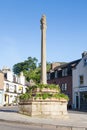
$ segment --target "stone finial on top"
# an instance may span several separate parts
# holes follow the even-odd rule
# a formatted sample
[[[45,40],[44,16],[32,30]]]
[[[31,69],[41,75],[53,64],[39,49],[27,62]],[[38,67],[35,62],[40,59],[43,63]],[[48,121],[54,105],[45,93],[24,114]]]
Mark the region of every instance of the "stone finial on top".
[[[45,29],[45,31],[47,27],[46,22],[46,16],[44,15],[42,15],[42,17],[40,21],[41,25],[41,30]]]
[[[44,15],[42,15],[41,21],[40,19],[41,24],[46,24],[46,16]]]

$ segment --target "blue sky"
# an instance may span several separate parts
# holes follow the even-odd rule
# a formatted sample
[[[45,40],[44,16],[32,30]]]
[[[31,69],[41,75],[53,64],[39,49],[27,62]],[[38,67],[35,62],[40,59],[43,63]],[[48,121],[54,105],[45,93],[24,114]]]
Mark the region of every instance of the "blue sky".
[[[68,62],[81,58],[81,54],[83,51],[87,51],[87,0],[0,0],[0,68],[1,70],[3,66],[7,66],[11,68],[12,68],[14,64],[21,62],[25,60],[30,56],[32,57],[36,57],[39,61],[37,62],[40,62],[41,47],[41,35],[40,24],[40,20],[43,14],[45,14],[47,18],[47,41],[46,39],[47,46],[47,50],[46,48],[47,54],[47,61],[50,62],[54,62],[59,61],[64,62]]]

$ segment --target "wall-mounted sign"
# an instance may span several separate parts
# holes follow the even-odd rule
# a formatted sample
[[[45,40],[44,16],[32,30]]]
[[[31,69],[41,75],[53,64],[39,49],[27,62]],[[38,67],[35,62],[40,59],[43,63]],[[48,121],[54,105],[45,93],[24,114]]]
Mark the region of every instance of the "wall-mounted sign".
[[[79,90],[80,92],[85,91],[87,91],[87,87],[81,87],[83,88],[79,88]]]

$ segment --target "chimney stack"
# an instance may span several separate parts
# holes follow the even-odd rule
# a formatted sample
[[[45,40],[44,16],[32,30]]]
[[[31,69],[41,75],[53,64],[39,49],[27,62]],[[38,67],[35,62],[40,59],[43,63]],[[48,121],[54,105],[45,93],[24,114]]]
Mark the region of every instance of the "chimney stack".
[[[82,54],[82,58],[87,55],[87,51],[84,51]]]

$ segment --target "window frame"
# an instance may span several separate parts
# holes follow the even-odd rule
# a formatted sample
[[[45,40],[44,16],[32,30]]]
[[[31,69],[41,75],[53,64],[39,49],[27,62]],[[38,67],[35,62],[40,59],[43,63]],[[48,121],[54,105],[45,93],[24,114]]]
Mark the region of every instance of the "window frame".
[[[82,85],[84,84],[84,77],[85,76],[81,75],[79,77],[79,84]]]

